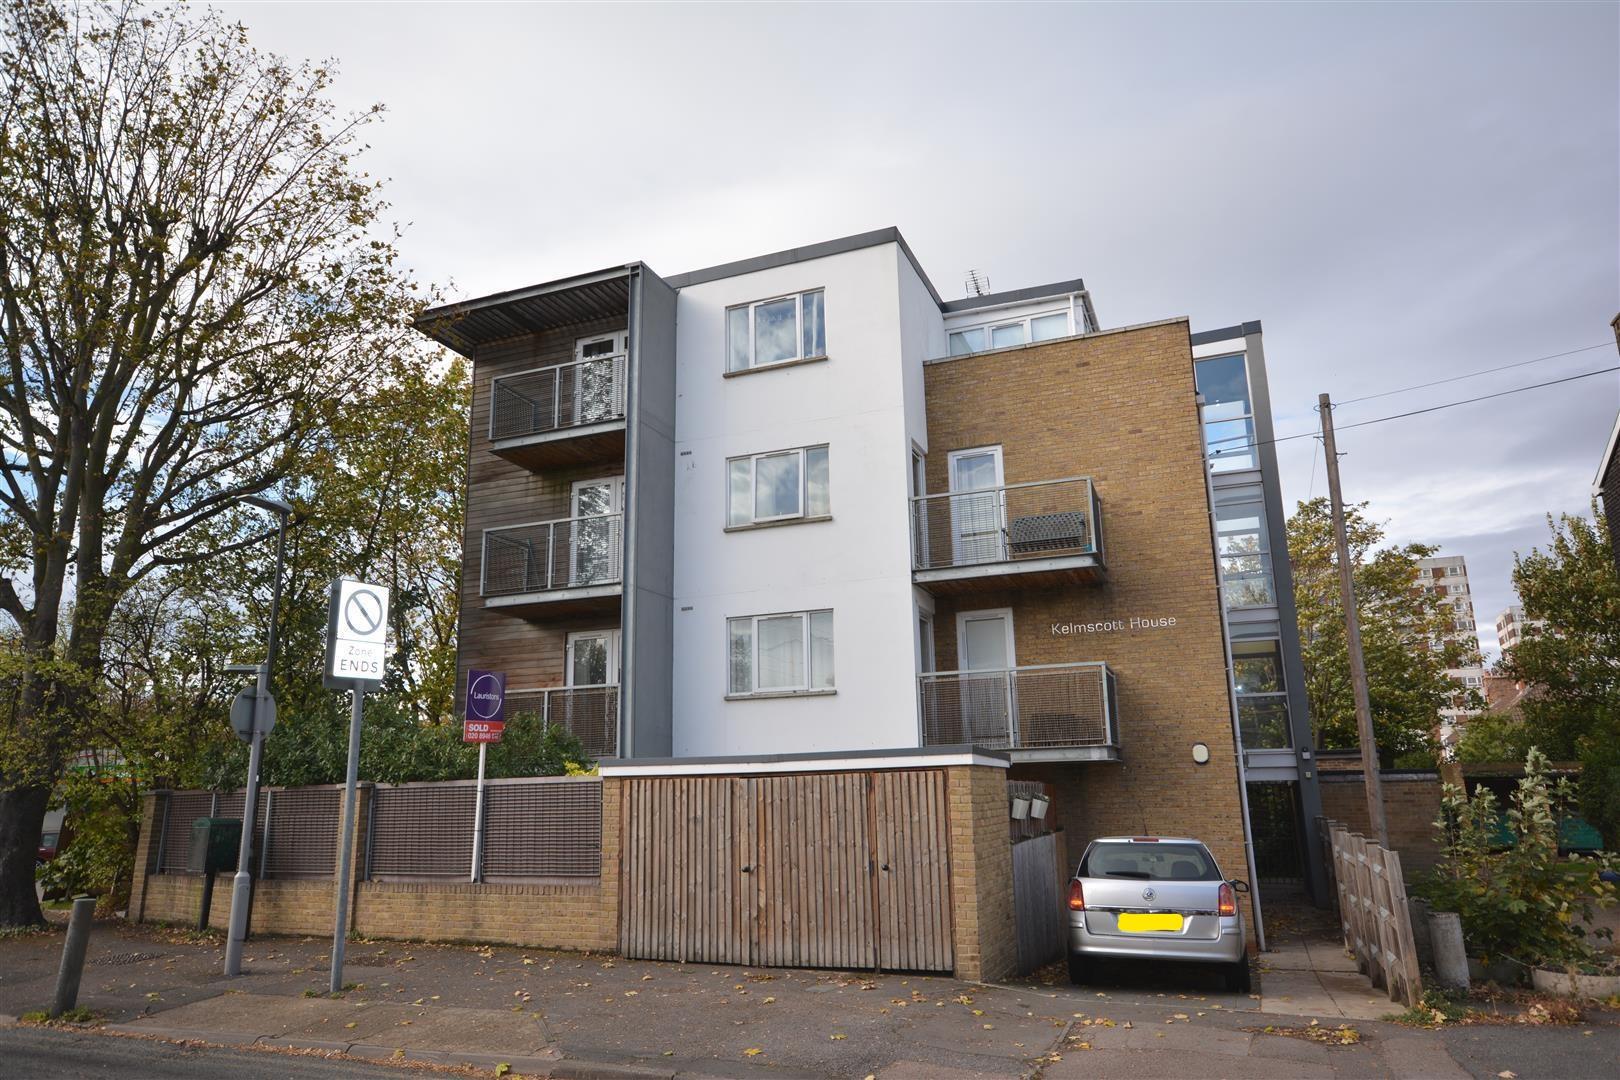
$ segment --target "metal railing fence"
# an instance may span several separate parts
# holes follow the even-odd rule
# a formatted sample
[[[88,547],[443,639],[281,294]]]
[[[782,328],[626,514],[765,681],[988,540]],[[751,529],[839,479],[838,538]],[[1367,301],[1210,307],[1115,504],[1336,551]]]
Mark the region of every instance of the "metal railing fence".
[[[965,492],[924,495],[912,499],[911,525],[914,569],[925,570],[1074,555],[1101,555],[1100,510],[1092,480],[1082,477],[1006,485]]]
[[[485,530],[480,595],[491,596],[521,594],[617,583],[622,579],[622,513],[553,520]]]
[[[490,439],[496,441],[542,434],[624,418],[626,407],[626,355],[622,353],[559,364],[496,378],[491,382]]]
[[[930,672],[918,676],[924,745],[968,743],[999,749],[1036,749],[1082,747],[1118,747],[1117,693],[1114,673],[1103,662],[1091,662],[970,671]]]
[[[618,753],[619,713],[619,687],[616,683],[508,692],[507,709],[514,714],[526,713],[539,716],[543,724],[562,727],[577,738],[591,758],[615,757]]]

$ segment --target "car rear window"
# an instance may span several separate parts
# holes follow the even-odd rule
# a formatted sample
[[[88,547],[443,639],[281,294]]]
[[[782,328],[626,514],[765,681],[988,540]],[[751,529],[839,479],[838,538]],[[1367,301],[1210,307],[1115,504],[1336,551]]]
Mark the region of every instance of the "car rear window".
[[[1214,860],[1202,844],[1169,843],[1110,843],[1094,845],[1087,853],[1078,872],[1080,877],[1119,878],[1137,880],[1172,880],[1217,881],[1221,878]]]

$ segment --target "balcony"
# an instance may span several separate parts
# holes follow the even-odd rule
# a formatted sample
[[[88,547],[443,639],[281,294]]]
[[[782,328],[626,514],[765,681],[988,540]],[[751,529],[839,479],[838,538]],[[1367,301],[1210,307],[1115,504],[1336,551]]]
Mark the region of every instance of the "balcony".
[[[988,748],[1010,750],[1015,761],[1106,761],[1119,759],[1115,676],[1105,663],[1091,662],[985,670],[924,673],[918,677],[924,745],[972,744]]]
[[[486,607],[522,616],[606,613],[619,609],[623,542],[621,513],[596,516],[553,520],[484,531],[480,589]]]
[[[574,735],[593,759],[616,757],[618,752],[619,710],[619,687],[616,683],[599,685],[563,687],[531,691],[515,691],[508,694],[507,707],[512,714],[538,715],[545,726],[559,726]]]
[[[926,495],[912,499],[912,545],[915,582],[938,595],[1010,587],[1046,587],[1099,582],[1105,573],[1097,496],[1089,477],[1005,485],[966,492]]]
[[[622,459],[625,451],[626,357],[622,352],[536,369],[494,379],[491,384],[489,436],[492,452],[529,469],[570,466]]]

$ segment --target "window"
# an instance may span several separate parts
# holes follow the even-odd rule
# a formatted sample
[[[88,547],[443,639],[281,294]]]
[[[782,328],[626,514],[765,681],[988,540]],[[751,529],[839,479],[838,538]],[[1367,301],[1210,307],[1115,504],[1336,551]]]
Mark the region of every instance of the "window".
[[[727,308],[727,370],[732,372],[826,355],[824,291],[817,290],[799,294]]]
[[[1203,410],[1206,450],[1213,472],[1257,467],[1255,452],[1255,435],[1244,354],[1239,353],[1199,361],[1194,365],[1197,390],[1205,399]]]
[[[949,333],[949,351],[952,356],[965,355],[990,349],[998,349],[1066,337],[1072,333],[1070,315],[1067,311],[1033,315],[955,331]]]
[[[1253,501],[1220,505],[1216,509],[1217,537],[1226,607],[1230,609],[1273,605],[1276,601],[1262,502]]]
[[[1284,682],[1280,642],[1276,639],[1236,641],[1232,645],[1234,685],[1237,695],[1241,741],[1245,749],[1285,749],[1291,745],[1288,721],[1288,705]]]
[[[830,517],[829,469],[828,446],[822,445],[728,459],[728,502],[727,527]]]
[[[827,691],[834,687],[832,610],[741,617],[728,619],[729,670],[728,696],[760,694]]]

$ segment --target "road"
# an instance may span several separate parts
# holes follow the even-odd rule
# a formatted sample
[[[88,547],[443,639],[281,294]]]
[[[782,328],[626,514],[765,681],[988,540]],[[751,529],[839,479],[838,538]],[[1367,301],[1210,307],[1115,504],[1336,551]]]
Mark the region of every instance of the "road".
[[[190,1047],[146,1039],[37,1028],[0,1028],[0,1056],[6,1075],[21,1078],[113,1078],[131,1080],[162,1077],[166,1080],[217,1080],[227,1076],[234,1080],[329,1080],[341,1077],[400,1079],[410,1074],[398,1067],[368,1064],[350,1059],[331,1059],[269,1051]]]

